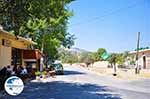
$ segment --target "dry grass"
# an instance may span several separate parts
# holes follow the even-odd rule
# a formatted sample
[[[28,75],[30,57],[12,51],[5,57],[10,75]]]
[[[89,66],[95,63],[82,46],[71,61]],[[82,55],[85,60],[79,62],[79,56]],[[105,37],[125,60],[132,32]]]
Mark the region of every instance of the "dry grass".
[[[90,70],[103,75],[108,75],[113,73],[113,70],[111,69],[105,68],[101,68],[93,67],[95,68],[90,68]]]
[[[150,78],[150,71],[141,71],[139,75],[140,76],[146,78]]]
[[[120,70],[117,71],[117,76],[115,77],[114,78],[126,80],[137,80],[143,78],[150,78],[150,71],[141,70],[140,74],[135,74],[135,73],[134,69],[130,69],[126,71]],[[95,67],[91,67],[90,70],[95,72],[100,75],[105,75],[112,76],[113,72],[113,69],[109,68],[103,68]]]
[[[117,78],[127,80],[135,80],[139,79],[139,76],[134,74],[132,71],[126,71],[128,72],[123,71],[119,71],[117,74]]]

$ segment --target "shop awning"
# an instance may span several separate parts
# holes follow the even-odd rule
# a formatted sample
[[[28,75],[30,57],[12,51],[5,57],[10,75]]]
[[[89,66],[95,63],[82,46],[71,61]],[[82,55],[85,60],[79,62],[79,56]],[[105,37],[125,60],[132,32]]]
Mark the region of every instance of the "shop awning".
[[[43,55],[40,50],[36,49],[34,50],[23,50],[23,59],[36,59],[36,60],[40,59]]]

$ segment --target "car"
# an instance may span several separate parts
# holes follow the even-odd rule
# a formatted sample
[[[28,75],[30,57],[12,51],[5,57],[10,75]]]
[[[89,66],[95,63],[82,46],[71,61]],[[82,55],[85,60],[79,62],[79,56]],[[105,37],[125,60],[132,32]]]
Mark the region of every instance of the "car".
[[[63,65],[60,63],[54,63],[51,65],[52,67],[55,71],[56,75],[63,75],[64,74]]]

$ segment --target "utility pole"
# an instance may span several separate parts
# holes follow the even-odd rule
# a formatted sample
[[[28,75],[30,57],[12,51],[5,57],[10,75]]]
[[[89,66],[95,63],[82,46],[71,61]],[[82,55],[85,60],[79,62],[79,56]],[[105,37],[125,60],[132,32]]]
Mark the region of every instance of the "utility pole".
[[[136,63],[135,74],[139,74],[140,72],[140,70],[138,62],[139,52],[139,48],[140,36],[140,32],[138,32],[137,45],[136,60]]]

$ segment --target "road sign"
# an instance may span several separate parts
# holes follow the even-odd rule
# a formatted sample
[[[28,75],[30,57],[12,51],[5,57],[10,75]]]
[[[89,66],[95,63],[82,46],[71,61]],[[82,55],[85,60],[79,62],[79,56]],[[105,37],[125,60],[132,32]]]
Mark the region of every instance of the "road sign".
[[[111,55],[106,52],[104,52],[101,56],[102,59],[105,60],[109,58],[110,56]]]

